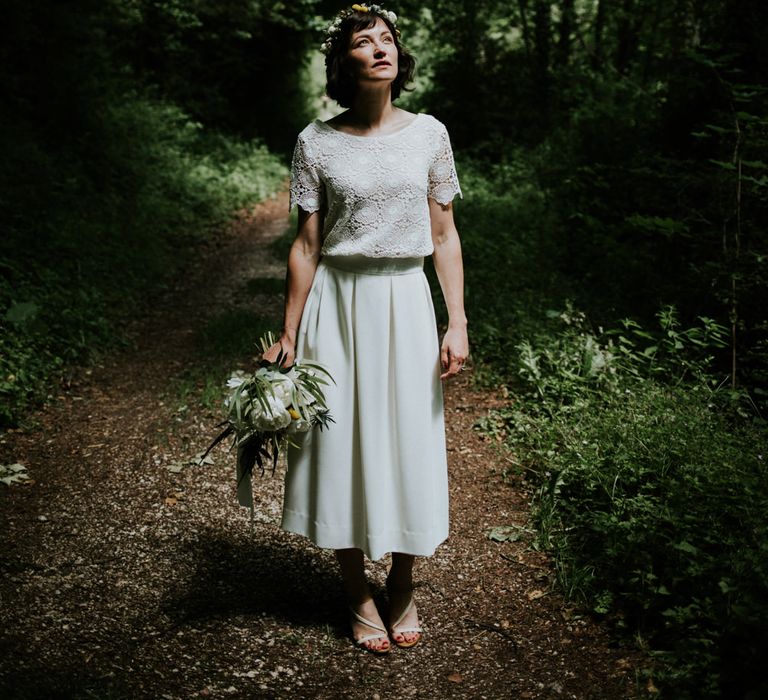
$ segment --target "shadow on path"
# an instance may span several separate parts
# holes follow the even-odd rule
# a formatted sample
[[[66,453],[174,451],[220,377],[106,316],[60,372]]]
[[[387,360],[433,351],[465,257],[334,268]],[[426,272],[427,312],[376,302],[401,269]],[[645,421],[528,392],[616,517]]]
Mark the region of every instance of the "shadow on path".
[[[182,555],[194,561],[194,572],[180,590],[171,590],[161,603],[161,611],[179,625],[206,621],[215,618],[265,615],[283,619],[287,624],[306,626],[323,625],[338,616],[339,605],[343,604],[339,574],[331,564],[310,550],[272,542],[252,544],[236,541],[213,529],[202,534]]]

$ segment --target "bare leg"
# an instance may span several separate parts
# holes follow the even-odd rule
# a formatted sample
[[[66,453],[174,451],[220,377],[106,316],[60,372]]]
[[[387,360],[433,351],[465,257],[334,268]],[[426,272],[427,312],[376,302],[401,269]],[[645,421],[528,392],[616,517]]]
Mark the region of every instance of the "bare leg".
[[[392,552],[392,565],[387,577],[387,587],[389,594],[391,615],[390,624],[397,620],[405,609],[410,598],[413,587],[412,573],[415,560],[415,556],[402,553]],[[420,632],[408,632],[400,633],[389,628],[395,641],[409,643],[420,638]],[[414,605],[397,627],[410,627],[418,625],[418,614]]]
[[[384,625],[371,595],[365,575],[363,552],[359,549],[342,549],[334,551],[340,566],[346,594],[350,607],[359,615],[382,627]],[[378,631],[353,618],[352,623],[353,636],[356,640],[364,636],[376,633]],[[390,643],[383,632],[381,640],[375,638],[363,643],[366,648],[377,651],[383,651],[389,648]]]

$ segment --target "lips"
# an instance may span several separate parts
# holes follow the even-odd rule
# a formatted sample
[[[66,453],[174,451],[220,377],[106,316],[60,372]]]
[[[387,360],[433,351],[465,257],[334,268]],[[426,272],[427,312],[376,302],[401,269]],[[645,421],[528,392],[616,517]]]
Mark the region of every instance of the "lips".
[[[386,66],[391,66],[391,63],[387,61],[379,61],[375,63],[374,62],[373,67]]]

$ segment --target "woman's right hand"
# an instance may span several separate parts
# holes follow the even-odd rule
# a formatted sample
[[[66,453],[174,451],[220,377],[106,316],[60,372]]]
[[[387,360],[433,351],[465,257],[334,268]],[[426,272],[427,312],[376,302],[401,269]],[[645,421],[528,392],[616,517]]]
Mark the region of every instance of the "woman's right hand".
[[[263,359],[269,362],[276,362],[280,353],[283,352],[285,356],[282,363],[282,367],[290,367],[295,362],[295,341],[285,336],[281,336],[280,340],[268,348],[263,355]]]

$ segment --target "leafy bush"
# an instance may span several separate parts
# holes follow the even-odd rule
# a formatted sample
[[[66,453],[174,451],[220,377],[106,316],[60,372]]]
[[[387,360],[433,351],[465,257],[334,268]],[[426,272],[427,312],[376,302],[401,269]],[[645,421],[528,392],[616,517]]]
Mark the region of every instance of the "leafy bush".
[[[751,414],[745,395],[728,391],[707,372],[713,353],[724,344],[725,329],[707,318],[687,330],[681,328],[673,308],[659,313],[660,331],[649,332],[630,322],[613,332],[593,333],[582,315],[570,309],[550,317],[560,327],[518,344],[518,372],[526,388],[519,403],[501,413],[508,444],[522,455],[535,482],[534,519],[539,531],[539,546],[553,549],[562,589],[600,614],[609,614],[617,625],[645,639],[659,665],[651,672],[668,697],[719,697],[766,692],[765,681],[755,673],[761,656],[768,650],[768,635],[762,623],[768,615],[768,495],[766,491],[768,439],[764,423]]]
[[[44,150],[31,134],[24,139],[8,131],[1,137],[5,158],[0,177],[4,191],[0,212],[4,229],[0,252],[0,426],[14,423],[29,402],[48,396],[58,373],[68,364],[87,361],[120,341],[119,318],[150,292],[161,287],[172,271],[184,260],[192,244],[231,217],[237,208],[267,197],[280,187],[287,172],[285,166],[259,142],[243,142],[207,131],[174,106],[133,93],[120,100],[105,100],[89,117],[88,138]]]

